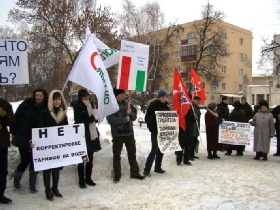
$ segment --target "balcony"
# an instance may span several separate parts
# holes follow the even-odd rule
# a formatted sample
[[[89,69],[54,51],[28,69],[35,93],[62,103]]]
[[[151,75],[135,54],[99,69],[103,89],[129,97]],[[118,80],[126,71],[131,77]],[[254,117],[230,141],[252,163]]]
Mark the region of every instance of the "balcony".
[[[182,54],[181,58],[181,62],[195,62],[197,59],[197,55],[189,55],[183,56]]]

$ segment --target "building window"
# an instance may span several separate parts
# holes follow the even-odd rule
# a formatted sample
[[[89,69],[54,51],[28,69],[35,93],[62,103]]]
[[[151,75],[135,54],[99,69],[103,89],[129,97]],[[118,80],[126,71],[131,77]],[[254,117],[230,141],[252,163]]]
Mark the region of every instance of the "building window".
[[[165,53],[165,59],[168,59],[169,57],[169,52]]]
[[[157,46],[160,45],[160,40],[158,38],[155,42],[156,47]]]
[[[239,69],[239,76],[242,76],[243,74],[243,69]]]
[[[166,83],[164,84],[164,88],[167,92],[169,90],[168,85],[168,83]]]
[[[226,90],[226,83],[222,83],[222,90]]]
[[[180,58],[181,57],[181,53],[182,52],[178,51],[176,53],[176,58]]]
[[[256,94],[257,104],[260,100],[264,100],[264,94]]]
[[[189,39],[193,39],[194,37],[194,33],[192,32],[193,33],[188,33],[187,36],[188,41]]]
[[[266,100],[268,103],[270,99],[269,98],[269,94],[266,94]]]
[[[239,92],[242,92],[243,90],[243,85],[241,84],[239,84]]]
[[[223,32],[222,37],[225,41],[227,39],[227,35],[228,34],[224,33]]]
[[[227,67],[226,66],[222,66],[222,73],[226,74],[227,72]]]
[[[181,72],[180,67],[179,65],[177,68],[179,72]]]
[[[205,36],[205,34],[203,30],[201,30],[200,33],[200,37],[202,40]]]
[[[222,50],[221,55],[222,57],[226,57],[227,55],[227,54],[226,50]]]
[[[164,70],[164,74],[168,74],[169,72],[168,68],[165,68]]]
[[[239,38],[239,44],[242,45],[243,45],[243,38]]]
[[[255,105],[255,94],[252,94],[252,105]]]
[[[185,56],[196,55],[196,49],[197,45],[187,45],[189,46],[184,46],[182,49],[182,56]]]
[[[181,43],[181,36],[179,35],[176,36],[176,41],[177,43]]]
[[[243,61],[244,58],[243,53],[239,53],[239,60],[242,61]]]

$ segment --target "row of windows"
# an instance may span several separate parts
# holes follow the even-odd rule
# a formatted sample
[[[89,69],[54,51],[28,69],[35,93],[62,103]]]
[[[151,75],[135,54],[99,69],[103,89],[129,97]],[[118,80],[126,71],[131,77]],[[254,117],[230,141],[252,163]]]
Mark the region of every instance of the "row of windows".
[[[186,39],[188,40],[192,40],[191,41],[195,39],[195,36],[193,32],[190,33],[189,32],[186,36]],[[179,35],[176,36],[176,41],[177,43],[181,43],[181,36]],[[239,45],[243,45],[244,44],[244,40],[241,36],[239,39]],[[228,34],[224,33],[223,32],[222,37],[224,40],[227,40],[227,35]],[[200,34],[200,38],[203,38],[204,36],[204,34],[201,30]]]
[[[222,66],[222,73],[226,74],[227,72],[227,67],[226,66]],[[238,75],[241,76],[243,75],[243,70],[241,67],[238,72]]]

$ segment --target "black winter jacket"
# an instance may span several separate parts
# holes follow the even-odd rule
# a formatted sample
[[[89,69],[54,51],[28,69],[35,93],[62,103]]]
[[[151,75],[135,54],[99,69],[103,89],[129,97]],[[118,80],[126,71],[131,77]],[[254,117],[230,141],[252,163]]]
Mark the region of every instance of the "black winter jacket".
[[[157,125],[155,111],[168,111],[170,110],[168,102],[163,103],[161,102],[157,99],[153,99],[150,104],[150,106],[148,103],[148,108],[145,117],[145,121],[150,132],[157,133],[158,133],[157,129]]]
[[[224,119],[224,120],[228,120],[229,114],[229,109],[227,104],[223,102],[221,102],[218,106],[217,110],[218,116]]]
[[[18,146],[17,147],[29,149],[30,148],[29,143],[29,142],[32,138],[32,128],[35,128],[39,119],[40,114],[42,110],[47,108],[45,104],[40,104],[36,105],[33,103],[31,98],[28,98],[23,101],[18,107],[15,113],[15,117],[16,119],[15,123],[11,128],[11,133],[15,136],[12,142],[14,146]]]

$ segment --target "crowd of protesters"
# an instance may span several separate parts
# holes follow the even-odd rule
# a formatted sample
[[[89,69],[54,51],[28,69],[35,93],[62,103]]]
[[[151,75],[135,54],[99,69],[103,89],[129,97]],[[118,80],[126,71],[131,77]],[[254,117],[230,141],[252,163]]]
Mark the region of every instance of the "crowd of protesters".
[[[15,170],[13,183],[16,190],[21,189],[21,178],[29,165],[29,187],[31,193],[37,193],[36,182],[38,173],[34,169],[32,149],[35,145],[32,141],[32,128],[49,127],[63,125],[68,125],[67,112],[67,104],[61,91],[53,89],[48,96],[46,89],[36,89],[30,98],[24,100],[18,107],[14,114],[10,103],[0,97],[0,203],[9,205],[13,201],[4,195],[8,170],[8,148],[10,144],[10,132],[12,136],[12,144],[18,148],[20,156],[20,163]],[[246,146],[223,145],[219,143],[219,126],[224,120],[243,123],[249,123],[254,127],[254,145],[253,149],[256,153],[255,160],[268,160],[267,156],[270,146],[270,142],[276,131],[277,143],[277,152],[272,156],[280,156],[280,144],[279,140],[280,130],[280,105],[276,106],[270,113],[268,101],[262,100],[252,109],[244,97],[233,103],[233,112],[229,112],[227,97],[223,96],[220,104],[213,102],[208,104],[205,119],[208,159],[220,159],[216,151],[226,151],[225,155],[232,155],[233,150],[237,150],[236,155],[242,156]],[[121,178],[121,153],[124,143],[127,151],[131,178],[141,180],[151,176],[151,169],[154,162],[154,172],[163,174],[167,171],[162,169],[163,154],[160,150],[157,140],[158,129],[157,131],[156,111],[170,111],[171,107],[167,100],[167,93],[163,90],[158,91],[158,97],[149,101],[147,111],[145,115],[145,121],[151,134],[151,150],[146,160],[142,176],[136,158],[136,145],[134,136],[133,123],[137,117],[137,109],[125,100],[125,90],[114,87],[113,91],[120,109],[106,118],[111,127],[113,159],[113,182],[118,183]],[[99,132],[96,125],[98,121],[98,113],[97,98],[90,99],[90,93],[85,89],[80,89],[78,93],[78,99],[71,102],[74,112],[75,124],[83,123],[85,127],[85,138],[88,156],[83,159],[83,163],[78,164],[79,187],[84,190],[87,186],[95,186],[96,184],[92,179],[93,158],[94,152],[101,150],[99,138]],[[179,142],[181,150],[176,152],[176,162],[179,167],[183,164],[191,166],[193,160],[200,158],[194,154],[198,152],[200,130],[199,126],[201,113],[199,107],[201,99],[198,95],[192,98],[191,107],[184,120],[188,126],[186,130],[179,129]],[[56,197],[62,198],[63,196],[58,189],[59,175],[63,167],[43,170],[43,176],[46,198],[51,201]],[[10,126],[10,131],[6,128]]]

